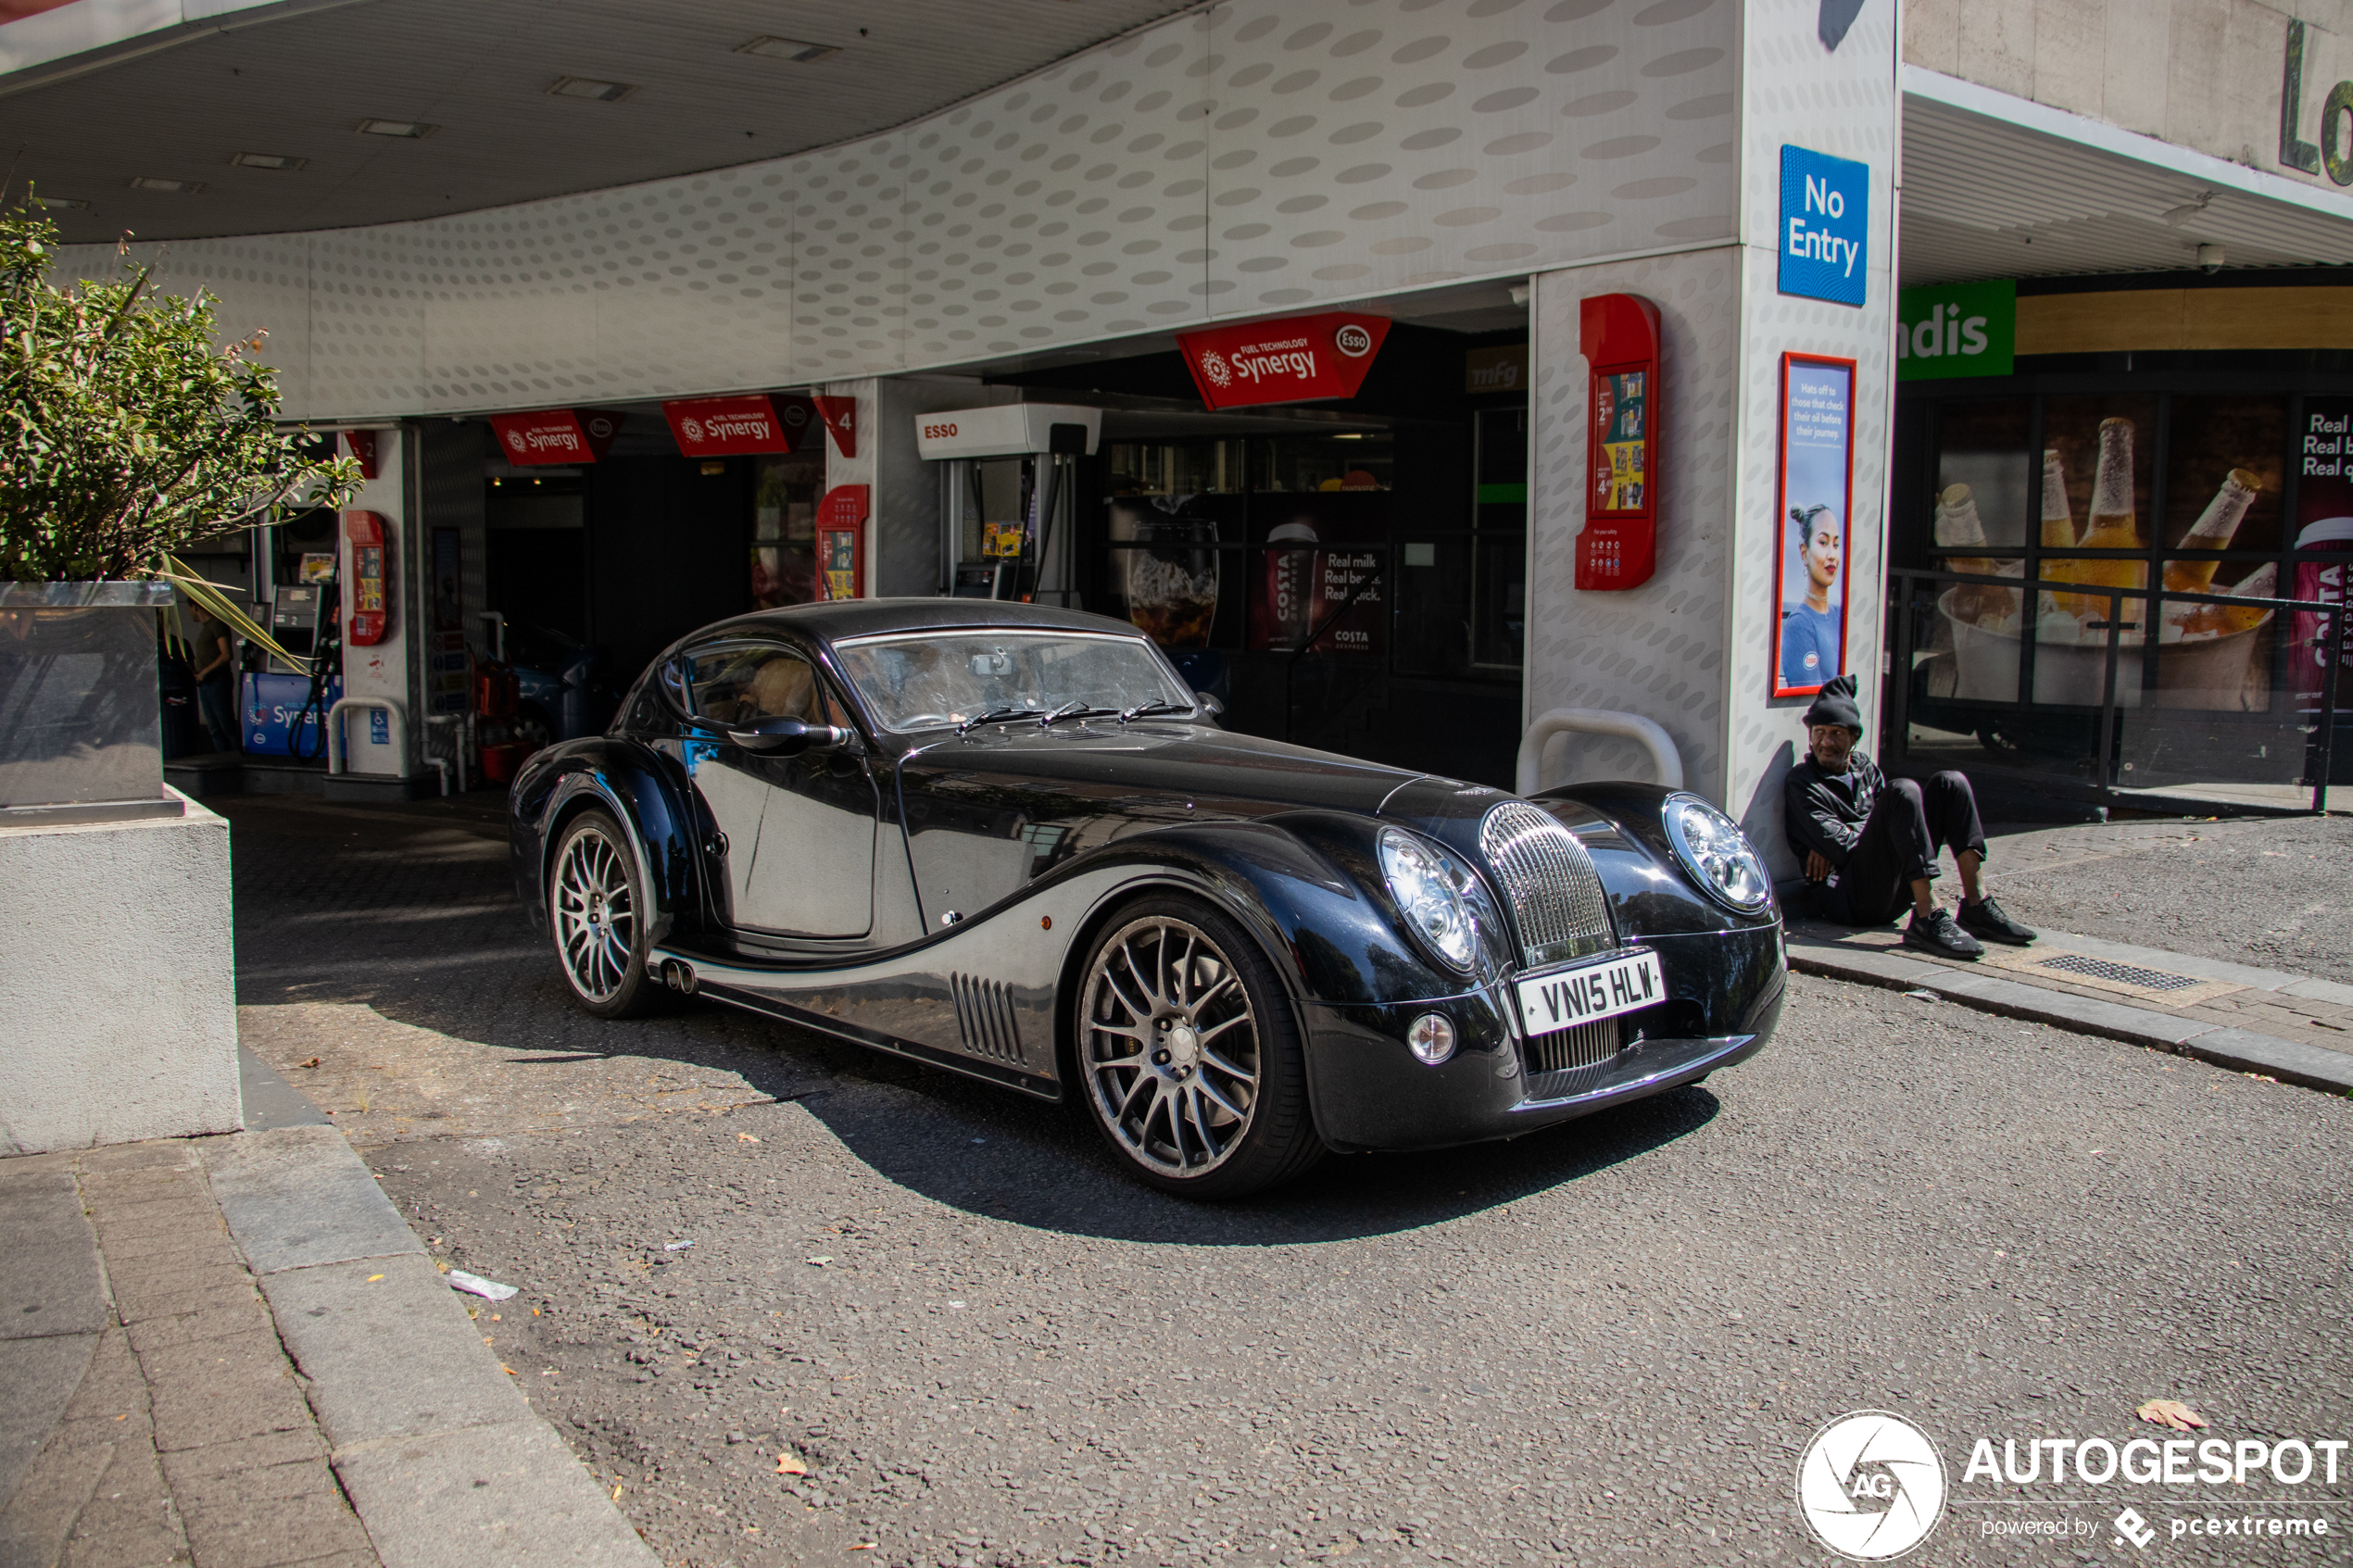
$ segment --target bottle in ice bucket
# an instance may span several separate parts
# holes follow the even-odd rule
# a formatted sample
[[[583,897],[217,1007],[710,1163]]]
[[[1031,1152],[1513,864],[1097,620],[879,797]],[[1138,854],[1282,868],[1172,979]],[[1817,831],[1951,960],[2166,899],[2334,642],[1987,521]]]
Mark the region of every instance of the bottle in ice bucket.
[[[1314,628],[1321,582],[1320,551],[1298,546],[1318,544],[1319,536],[1312,523],[1302,519],[1277,525],[1269,532],[1265,555],[1268,613],[1270,621],[1268,646],[1275,649],[1295,649],[1303,646]]]
[[[2343,606],[2347,602],[2347,577],[2353,573],[2353,517],[2335,517],[2311,523],[2300,530],[2295,545],[2298,553],[2320,552],[2319,558],[2297,559],[2294,598]],[[2342,612],[2298,610],[2292,619],[2292,643],[2297,710],[2317,712],[2323,696],[2328,646],[2337,629],[2331,623]],[[2340,714],[2353,709],[2353,636],[2347,637],[2346,663],[2338,671],[2336,709]]]
[[[2259,488],[2259,477],[2246,469],[2233,469],[2225,478],[2221,488],[2178,547],[2186,550],[2227,550]],[[2167,592],[2202,594],[2209,591],[2219,562],[2178,559],[2165,563],[2163,583]]]
[[[1934,538],[1937,546],[1949,549],[1984,546],[1987,542],[1970,487],[1963,483],[1946,487],[1940,495],[1934,519]],[[2015,596],[2009,589],[1982,584],[1962,583],[1953,588],[1953,620],[1966,623],[2003,620],[2015,607]],[[1997,571],[1997,562],[1990,557],[1945,557],[1946,569],[1958,572],[1993,576]]]
[[[2046,449],[2044,456],[2042,512],[2040,536],[2044,550],[2071,548],[2076,543],[2071,507],[2067,495],[2065,471],[2060,454],[2055,449]]]
[[[2113,417],[2103,420],[2099,429],[2099,453],[2088,526],[2075,546],[2082,548],[2127,549],[2142,547],[2134,503],[2133,464],[2133,426],[2128,419]],[[2075,559],[2047,565],[2044,575],[2056,580],[2122,588],[2145,589],[2145,562],[2113,559]],[[2079,618],[2106,618],[2112,602],[2105,596],[2055,595],[2060,607]],[[2120,606],[2124,620],[2141,620],[2131,603]]]

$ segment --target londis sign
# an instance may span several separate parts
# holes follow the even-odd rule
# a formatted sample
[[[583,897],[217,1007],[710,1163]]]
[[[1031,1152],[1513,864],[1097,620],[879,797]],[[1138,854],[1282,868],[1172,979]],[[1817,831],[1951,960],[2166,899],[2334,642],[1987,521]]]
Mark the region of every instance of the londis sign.
[[[2012,279],[1965,283],[1908,288],[1898,292],[1897,381],[2012,375],[2016,330],[2016,284]]]
[[[1360,388],[1391,324],[1387,319],[1349,312],[1328,312],[1178,335],[1180,350],[1207,407],[1214,409],[1269,404],[1353,397]]]

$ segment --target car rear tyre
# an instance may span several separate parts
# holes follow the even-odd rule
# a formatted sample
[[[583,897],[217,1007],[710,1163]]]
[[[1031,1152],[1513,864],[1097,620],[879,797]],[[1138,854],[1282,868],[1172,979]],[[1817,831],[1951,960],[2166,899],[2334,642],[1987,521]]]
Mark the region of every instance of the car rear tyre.
[[[625,833],[609,813],[592,809],[572,821],[565,828],[553,860],[547,891],[548,924],[559,962],[578,1003],[598,1017],[620,1018],[657,1011],[669,995],[648,971],[649,905]]]
[[[1202,1199],[1233,1198],[1276,1185],[1302,1174],[1325,1152],[1313,1124],[1299,1034],[1289,997],[1256,944],[1230,919],[1198,898],[1171,897],[1144,899],[1119,911],[1098,935],[1081,972],[1073,1041],[1076,1077],[1089,1118],[1128,1170],[1160,1190]]]

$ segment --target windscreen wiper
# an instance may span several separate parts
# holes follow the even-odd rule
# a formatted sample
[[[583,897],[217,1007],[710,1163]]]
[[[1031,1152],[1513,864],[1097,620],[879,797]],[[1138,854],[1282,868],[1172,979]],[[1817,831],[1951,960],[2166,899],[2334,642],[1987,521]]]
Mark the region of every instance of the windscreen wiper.
[[[973,728],[982,724],[1014,719],[1039,717],[1046,711],[1032,706],[1000,706],[987,710],[957,725],[957,733],[960,736]]]
[[[1117,713],[1117,709],[1090,706],[1078,699],[1074,699],[1040,719],[1040,728],[1049,728],[1054,723],[1065,718],[1084,718]]]
[[[1123,725],[1137,718],[1179,712],[1189,713],[1194,710],[1196,704],[1173,702],[1164,699],[1156,699],[1120,711],[1117,718]]]

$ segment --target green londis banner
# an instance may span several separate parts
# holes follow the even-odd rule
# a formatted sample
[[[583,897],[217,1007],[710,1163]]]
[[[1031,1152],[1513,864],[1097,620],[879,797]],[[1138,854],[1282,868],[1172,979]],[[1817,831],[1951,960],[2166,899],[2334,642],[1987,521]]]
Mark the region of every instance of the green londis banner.
[[[1902,289],[1898,297],[1897,381],[2007,375],[2013,372],[2017,287],[2013,279],[1982,282]]]

